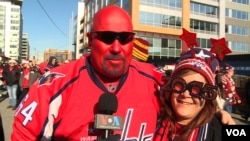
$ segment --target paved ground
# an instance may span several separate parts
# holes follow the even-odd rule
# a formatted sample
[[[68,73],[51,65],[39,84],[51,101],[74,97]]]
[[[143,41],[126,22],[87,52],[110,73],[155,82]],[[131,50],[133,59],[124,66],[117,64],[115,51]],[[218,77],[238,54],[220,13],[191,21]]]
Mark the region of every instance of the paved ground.
[[[6,94],[5,96],[4,94],[5,98],[1,98],[0,101],[0,111],[2,116],[4,129],[5,135],[5,141],[11,141],[10,138],[11,133],[12,129],[12,124],[14,116],[14,114],[15,111],[11,110],[13,109],[9,109],[5,108],[7,107],[9,103],[9,100]],[[241,117],[239,114],[233,113],[232,116],[238,125],[250,125],[250,117],[247,122],[242,118]],[[5,91],[4,93],[6,93]]]
[[[5,141],[12,141],[10,140],[10,136],[12,129],[12,124],[14,116],[14,113],[15,111],[11,109],[7,109],[7,107],[9,104],[9,100],[7,95],[5,91],[6,96],[5,94],[3,99],[2,97],[0,100],[0,112],[2,117],[4,129],[5,137]]]

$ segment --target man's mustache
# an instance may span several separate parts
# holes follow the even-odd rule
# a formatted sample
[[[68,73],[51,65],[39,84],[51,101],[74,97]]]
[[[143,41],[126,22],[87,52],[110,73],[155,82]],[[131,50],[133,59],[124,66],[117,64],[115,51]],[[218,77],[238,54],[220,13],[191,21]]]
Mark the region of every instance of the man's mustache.
[[[121,54],[115,55],[112,54],[107,56],[103,59],[106,60],[125,60],[124,56],[119,55]]]

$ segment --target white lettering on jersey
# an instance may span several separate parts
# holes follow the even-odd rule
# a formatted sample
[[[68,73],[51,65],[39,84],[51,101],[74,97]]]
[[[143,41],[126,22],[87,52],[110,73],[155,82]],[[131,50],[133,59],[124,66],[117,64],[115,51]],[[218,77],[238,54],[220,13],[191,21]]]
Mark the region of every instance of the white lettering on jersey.
[[[127,137],[129,131],[132,118],[133,113],[133,109],[128,109],[125,120],[124,124],[124,128],[121,136],[121,141],[151,141],[153,136],[153,132],[152,134],[145,135],[145,131],[146,129],[147,123],[141,123],[141,126],[139,130],[138,135],[137,137]]]

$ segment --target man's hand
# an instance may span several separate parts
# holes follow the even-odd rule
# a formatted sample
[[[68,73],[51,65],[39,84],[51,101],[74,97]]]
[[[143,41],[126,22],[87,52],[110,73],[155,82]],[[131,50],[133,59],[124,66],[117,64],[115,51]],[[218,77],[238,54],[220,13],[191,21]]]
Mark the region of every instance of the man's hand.
[[[229,125],[236,125],[236,123],[230,114],[224,110],[218,110],[216,114],[218,115],[219,118],[220,116],[222,124]]]
[[[114,135],[110,135],[108,138],[104,139],[100,139],[100,138],[95,141],[120,141],[121,135],[120,134],[116,134]]]

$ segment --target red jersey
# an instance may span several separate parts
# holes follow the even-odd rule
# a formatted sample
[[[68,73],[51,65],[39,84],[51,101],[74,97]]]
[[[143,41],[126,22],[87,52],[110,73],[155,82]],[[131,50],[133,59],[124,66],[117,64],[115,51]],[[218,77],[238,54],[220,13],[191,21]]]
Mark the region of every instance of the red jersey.
[[[83,57],[80,59],[58,67],[46,73],[31,87],[29,92],[18,107],[16,111],[13,126],[13,131],[11,137],[11,141],[23,141],[47,139],[52,139],[56,141],[70,140],[71,141],[91,141],[96,140],[98,134],[93,125],[96,112],[95,106],[98,102],[100,95],[108,91],[104,85],[99,81],[90,64],[89,59]],[[112,115],[123,116],[123,130],[114,130],[114,134],[120,134],[122,141],[136,140],[139,141],[146,140],[148,141],[152,139],[156,126],[157,117],[159,113],[158,93],[160,81],[162,74],[152,65],[132,60],[130,64],[128,72],[121,78],[115,93],[118,100],[118,107],[117,112]]]

